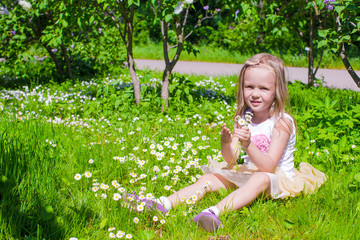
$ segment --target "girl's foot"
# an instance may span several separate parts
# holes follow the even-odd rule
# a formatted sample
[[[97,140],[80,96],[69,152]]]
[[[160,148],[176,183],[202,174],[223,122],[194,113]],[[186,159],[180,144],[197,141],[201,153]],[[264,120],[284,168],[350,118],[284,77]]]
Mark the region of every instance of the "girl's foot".
[[[205,231],[211,232],[215,231],[222,226],[222,224],[221,222],[214,212],[210,209],[206,210],[208,211],[200,212],[194,219],[195,223],[196,223],[202,227]]]

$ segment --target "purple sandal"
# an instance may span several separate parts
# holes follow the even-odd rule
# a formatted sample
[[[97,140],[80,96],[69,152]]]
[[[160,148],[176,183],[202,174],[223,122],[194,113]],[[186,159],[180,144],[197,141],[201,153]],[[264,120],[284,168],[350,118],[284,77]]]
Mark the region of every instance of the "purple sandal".
[[[211,209],[208,209],[209,212],[200,212],[194,219],[195,223],[201,226],[205,231],[212,232],[216,230],[221,227],[222,227],[222,224],[218,217],[215,214]]]

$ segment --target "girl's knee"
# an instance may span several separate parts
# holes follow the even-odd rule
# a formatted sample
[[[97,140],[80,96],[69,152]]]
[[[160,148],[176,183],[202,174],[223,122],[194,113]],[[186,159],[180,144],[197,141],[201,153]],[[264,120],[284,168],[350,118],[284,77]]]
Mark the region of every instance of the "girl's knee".
[[[271,185],[271,181],[269,176],[265,173],[261,172],[259,172],[255,173],[252,177],[252,181],[253,179],[254,183],[260,186],[265,186],[263,187],[267,188]]]
[[[211,188],[212,188],[213,191],[216,191],[221,188],[224,188],[233,187],[228,185],[231,184],[227,182],[227,180],[220,175],[212,174],[206,174],[200,177],[202,178],[199,179],[199,183],[201,183]]]

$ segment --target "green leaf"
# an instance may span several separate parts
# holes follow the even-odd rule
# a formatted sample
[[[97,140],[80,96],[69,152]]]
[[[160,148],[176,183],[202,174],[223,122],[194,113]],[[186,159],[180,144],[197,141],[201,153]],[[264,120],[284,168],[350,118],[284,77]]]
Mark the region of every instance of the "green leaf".
[[[284,219],[285,227],[289,229],[290,229],[294,227],[295,223],[290,220],[286,219]]]
[[[109,218],[104,218],[101,222],[99,226],[100,229],[102,229],[107,225],[108,219]]]
[[[220,195],[220,196],[224,197],[228,195],[227,190],[224,188],[220,188],[218,192]]]
[[[173,16],[171,14],[167,14],[164,19],[165,19],[165,22],[169,22],[172,18]]]
[[[324,29],[326,30],[318,30],[318,35],[321,37],[326,38],[327,35],[329,31],[329,29]]]
[[[360,173],[358,173],[354,175],[354,179],[359,182],[360,182]]]
[[[326,40],[322,40],[318,42],[317,47],[318,48],[320,48],[328,44],[328,41]]]

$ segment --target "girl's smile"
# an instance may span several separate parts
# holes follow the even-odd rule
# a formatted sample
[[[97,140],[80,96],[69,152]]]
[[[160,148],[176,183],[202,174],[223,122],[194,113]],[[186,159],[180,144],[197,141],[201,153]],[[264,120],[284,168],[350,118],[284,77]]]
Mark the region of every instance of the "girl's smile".
[[[276,80],[275,76],[273,72],[267,68],[261,67],[251,67],[246,70],[244,77],[244,96],[246,104],[253,110],[254,116],[253,122],[261,122],[271,117],[269,111],[274,101],[275,97]]]

